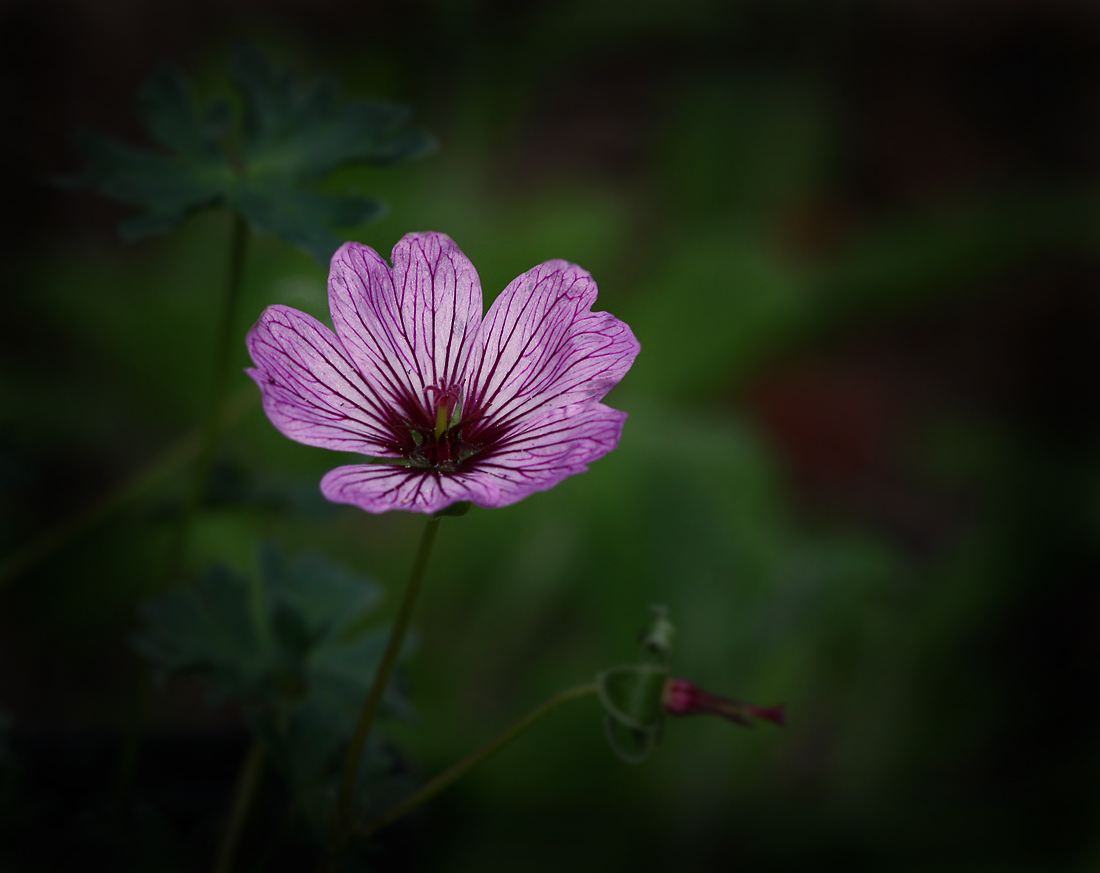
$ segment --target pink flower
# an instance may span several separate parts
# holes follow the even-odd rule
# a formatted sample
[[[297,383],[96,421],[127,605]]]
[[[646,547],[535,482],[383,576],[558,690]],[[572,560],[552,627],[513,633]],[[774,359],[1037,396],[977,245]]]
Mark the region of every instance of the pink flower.
[[[395,509],[433,513],[461,500],[492,508],[509,505],[581,471],[617,446],[626,415],[599,402],[630,368],[640,348],[628,326],[606,312],[591,312],[598,288],[587,271],[563,261],[549,261],[517,277],[497,298],[484,319],[478,272],[449,237],[439,233],[408,234],[393,247],[392,268],[370,247],[348,242],[333,256],[329,279],[329,302],[335,332],[307,314],[283,305],[269,306],[247,337],[255,368],[247,371],[261,388],[266,415],[283,434],[305,444],[371,456],[370,462],[338,467],[324,476],[320,487],[326,498],[377,513]]]

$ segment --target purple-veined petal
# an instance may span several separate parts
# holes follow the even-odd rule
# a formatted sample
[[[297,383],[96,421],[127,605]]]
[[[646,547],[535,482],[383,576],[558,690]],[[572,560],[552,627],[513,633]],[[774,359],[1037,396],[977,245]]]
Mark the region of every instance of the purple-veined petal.
[[[433,513],[458,501],[468,499],[468,488],[464,487],[461,476],[445,476],[420,468],[380,464],[362,464],[338,467],[325,475],[321,483],[322,494],[332,502],[351,504],[372,513],[400,510]]]
[[[471,350],[475,346],[483,307],[480,281],[475,268],[449,237],[438,233],[423,233],[404,236],[392,250],[393,270],[374,250],[357,243],[347,243],[333,256],[329,281],[330,307],[337,336],[380,401],[393,411],[394,420],[413,419],[412,408],[416,406],[431,411],[434,398],[428,389],[456,386],[461,382]]]
[[[525,419],[521,429],[505,438],[488,459],[477,461],[468,478],[487,493],[482,499],[467,498],[482,506],[499,507],[514,503],[535,492],[549,489],[567,477],[586,471],[588,463],[598,459],[617,447],[628,414],[594,401],[589,401],[550,409]]]
[[[256,367],[247,371],[260,387],[265,411],[272,422],[284,435],[305,444],[338,450],[392,457],[383,410],[331,330],[309,315],[286,306],[269,306],[248,334],[247,345]]]
[[[494,302],[480,329],[481,358],[471,361],[467,393],[472,405],[497,424],[509,424],[533,412],[601,398],[624,376],[641,348],[627,325],[607,312],[590,312],[597,295],[597,284],[585,270],[563,261],[549,261],[513,280]]]

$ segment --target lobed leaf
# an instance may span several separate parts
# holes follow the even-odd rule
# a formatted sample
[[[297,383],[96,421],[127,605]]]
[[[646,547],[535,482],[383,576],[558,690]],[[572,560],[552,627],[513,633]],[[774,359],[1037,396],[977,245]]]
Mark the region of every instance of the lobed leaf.
[[[407,107],[366,100],[341,101],[335,79],[326,74],[311,84],[290,71],[276,69],[262,53],[250,46],[235,51],[229,65],[245,103],[242,156],[252,175],[297,180],[318,178],[343,165],[355,162],[390,163],[423,155],[435,148],[435,140],[420,128],[407,128],[412,114]]]
[[[386,209],[380,201],[353,195],[329,195],[310,189],[298,188],[276,179],[250,178],[240,181],[230,194],[230,204],[249,220],[255,229],[261,232],[277,234],[306,251],[321,263],[327,264],[343,240],[330,228],[361,223],[381,217]]]
[[[227,127],[217,124],[218,119],[227,126],[229,118],[226,112],[228,106],[224,102],[214,109],[214,124],[204,117],[192,86],[176,66],[164,66],[155,72],[139,95],[139,103],[146,126],[155,141],[183,157],[217,159],[221,157],[220,138]]]
[[[227,162],[219,158],[188,162],[126,146],[92,132],[84,132],[78,138],[91,163],[89,169],[79,182],[109,197],[161,214],[180,212],[211,204],[220,199],[234,178]]]
[[[214,567],[192,588],[171,591],[151,602],[145,609],[146,629],[134,643],[167,675],[200,675],[210,683],[213,700],[231,700],[244,708],[290,787],[297,807],[306,817],[327,807],[321,801],[333,788],[342,755],[379,664],[389,629],[371,627],[370,620],[382,597],[379,585],[313,554],[287,561],[273,546],[261,548],[259,576],[253,581],[224,567]],[[405,788],[392,781],[404,772],[392,747],[375,738],[364,759],[364,781],[370,781],[372,801],[399,796]],[[383,717],[408,717],[411,708],[396,682],[387,690],[382,711]]]
[[[291,70],[277,67],[259,50],[248,46],[232,53],[230,60],[231,78],[240,94],[241,118],[236,118],[227,99],[215,99],[203,105],[187,78],[176,68],[168,65],[156,71],[139,95],[140,110],[151,139],[167,151],[157,153],[124,145],[97,134],[84,134],[79,142],[90,163],[86,173],[62,183],[89,188],[139,208],[139,214],[125,220],[119,228],[125,240],[135,240],[172,230],[191,212],[211,206],[225,206],[241,213],[257,231],[278,234],[326,264],[342,240],[336,229],[376,220],[386,213],[382,202],[357,194],[332,195],[304,186],[349,163],[362,162],[384,165],[421,156],[436,148],[429,133],[409,125],[412,113],[406,107],[362,100],[342,100],[335,79],[326,75],[310,81]]]
[[[225,567],[215,566],[192,588],[172,591],[150,602],[143,611],[147,629],[135,639],[135,646],[167,675],[191,674],[203,676],[210,684],[213,699],[253,703],[269,696],[269,684],[276,658],[266,640],[252,608],[247,580]]]

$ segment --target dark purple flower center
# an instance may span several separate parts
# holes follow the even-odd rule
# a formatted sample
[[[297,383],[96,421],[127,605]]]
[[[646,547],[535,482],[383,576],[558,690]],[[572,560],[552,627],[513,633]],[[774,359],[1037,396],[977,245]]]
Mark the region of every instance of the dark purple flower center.
[[[427,404],[411,401],[404,404],[402,420],[394,422],[394,448],[407,458],[411,467],[438,473],[455,473],[467,468],[488,451],[499,436],[491,433],[495,429],[480,427],[483,417],[479,410],[464,407],[462,393],[459,387],[454,385],[441,387],[432,385],[426,389]]]

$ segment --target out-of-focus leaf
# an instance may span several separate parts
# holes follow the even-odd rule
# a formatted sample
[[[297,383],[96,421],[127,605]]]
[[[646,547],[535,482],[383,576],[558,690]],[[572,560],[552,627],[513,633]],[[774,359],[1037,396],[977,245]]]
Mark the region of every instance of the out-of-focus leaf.
[[[262,715],[256,721],[256,726],[290,788],[299,813],[315,836],[323,833],[326,817],[335,799],[335,776],[340,770],[345,745],[352,726],[334,722],[327,708],[306,701],[279,722],[273,717]],[[356,816],[360,818],[385,811],[413,790],[410,768],[401,755],[375,732],[369,739],[361,762],[355,800]]]
[[[381,201],[354,193],[332,194],[301,186],[349,163],[362,162],[384,165],[420,156],[435,148],[435,140],[422,129],[409,126],[411,111],[405,107],[361,100],[343,100],[331,75],[309,81],[292,70],[277,68],[258,50],[248,47],[235,51],[230,60],[231,74],[241,96],[244,117],[236,120],[226,99],[215,99],[203,105],[182,73],[171,66],[158,70],[140,94],[140,107],[150,138],[168,151],[156,153],[123,145],[96,134],[83,134],[80,144],[90,163],[87,172],[61,184],[86,187],[142,209],[119,227],[124,239],[133,240],[172,230],[191,212],[217,204],[239,211],[258,231],[279,234],[325,264],[342,240],[336,229],[379,219],[386,211]]]
[[[230,699],[245,703],[255,703],[269,696],[268,683],[277,666],[277,654],[267,640],[252,608],[248,581],[225,567],[215,566],[192,588],[172,591],[149,603],[145,610],[147,629],[135,641],[137,648],[167,674],[198,674],[209,680],[214,699]]]
[[[362,159],[374,164],[385,165],[424,156],[434,151],[438,146],[436,140],[426,131],[420,128],[413,128],[364,144]]]
[[[83,132],[78,139],[91,164],[89,170],[79,181],[105,195],[159,214],[178,213],[182,216],[187,210],[214,203],[232,183],[232,172],[227,162],[220,158],[206,158],[188,161],[170,156],[160,155],[120,144],[92,132]]]
[[[229,699],[243,706],[288,782],[302,812],[321,812],[325,807],[317,798],[332,788],[343,752],[378,667],[388,634],[387,628],[370,628],[370,617],[382,599],[379,586],[314,554],[287,561],[271,546],[261,549],[259,581],[255,583],[225,568],[213,568],[195,588],[170,592],[146,607],[147,628],[136,645],[168,674],[199,674],[210,682],[215,699]],[[363,766],[372,776],[371,802],[395,792],[379,791],[377,774],[394,770],[395,752],[380,741],[372,747]],[[383,700],[383,717],[407,717],[411,709],[397,683],[392,683]]]
[[[313,478],[294,478],[254,470],[241,463],[227,460],[214,465],[204,502],[205,506],[222,508],[243,506],[268,511],[292,513],[301,518],[323,519],[332,517],[338,510],[335,505],[324,499]],[[165,511],[179,511],[179,506]]]
[[[204,116],[193,89],[180,70],[172,66],[165,66],[156,71],[138,97],[145,123],[151,135],[159,144],[183,157],[220,159],[222,152],[219,141],[226,131],[229,118],[225,113],[226,105],[213,106],[213,125]]]
[[[261,551],[261,569],[269,595],[277,602],[284,604],[301,615],[306,626],[319,643],[328,640],[340,640],[345,631],[373,610],[381,601],[381,592],[377,585],[367,582],[344,568],[333,564],[316,554],[307,554],[292,564],[288,564],[277,550],[266,545]]]
[[[354,162],[388,163],[418,156],[434,148],[434,140],[421,129],[406,129],[412,113],[405,107],[360,100],[341,102],[337,84],[331,76],[323,76],[311,84],[290,71],[276,69],[262,53],[249,46],[236,51],[230,61],[235,81],[246,102],[242,153],[246,164],[261,174],[300,179],[319,177],[344,164]]]
[[[305,250],[321,263],[326,263],[343,240],[330,228],[358,224],[381,217],[385,212],[385,206],[379,201],[355,195],[331,195],[310,189],[296,188],[292,184],[268,177],[243,180],[236,185],[230,195],[232,206],[247,218],[257,231],[277,234]]]

